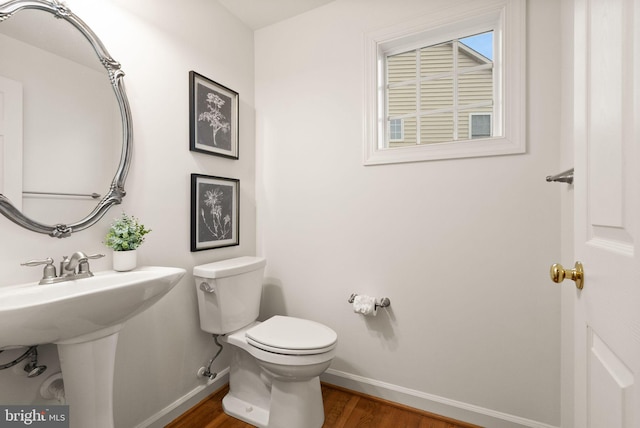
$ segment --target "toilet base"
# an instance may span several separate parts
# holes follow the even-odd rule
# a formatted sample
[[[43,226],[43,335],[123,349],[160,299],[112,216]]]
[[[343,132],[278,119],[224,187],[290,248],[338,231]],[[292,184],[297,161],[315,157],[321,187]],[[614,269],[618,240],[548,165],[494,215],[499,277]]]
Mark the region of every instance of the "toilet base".
[[[269,428],[289,428],[294,427],[317,428],[321,428],[324,422],[324,412],[321,388],[320,384],[319,377],[315,377],[307,381],[282,381],[274,380],[271,393],[271,405],[269,423]]]
[[[263,428],[321,428],[324,422],[324,408],[319,377],[329,366],[335,354],[333,349],[322,354],[313,354],[300,356],[277,354],[261,350],[247,343],[245,332],[248,327],[226,336],[221,339],[230,345],[231,356],[229,376],[229,393],[223,398],[223,408],[226,413],[247,423]]]
[[[256,426],[260,428],[265,428],[268,426],[269,416],[269,411],[242,400],[232,395],[232,393],[228,393],[222,400],[223,408],[224,412],[229,415],[245,422]]]
[[[232,390],[223,398],[223,409],[227,414],[250,424],[263,428],[289,428],[293,427],[308,428],[321,428],[324,422],[324,411],[319,377],[315,377],[306,381],[285,381],[273,379],[271,387],[271,400],[269,410],[235,397]]]

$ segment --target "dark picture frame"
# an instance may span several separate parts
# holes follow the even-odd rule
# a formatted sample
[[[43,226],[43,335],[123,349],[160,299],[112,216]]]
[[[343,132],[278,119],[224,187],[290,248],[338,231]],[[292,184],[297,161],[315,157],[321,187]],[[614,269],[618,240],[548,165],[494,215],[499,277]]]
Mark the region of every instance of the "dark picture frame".
[[[239,179],[228,178],[197,174],[191,174],[191,252],[239,245],[239,199],[240,183]]]
[[[233,90],[203,76],[194,71],[189,71],[189,112],[190,134],[190,150],[233,159],[239,159],[239,94]]]

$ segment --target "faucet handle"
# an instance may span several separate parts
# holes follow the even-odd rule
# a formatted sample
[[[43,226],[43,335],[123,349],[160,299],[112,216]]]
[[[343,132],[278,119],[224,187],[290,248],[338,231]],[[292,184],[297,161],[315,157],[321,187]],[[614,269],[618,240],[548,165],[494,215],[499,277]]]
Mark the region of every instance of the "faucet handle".
[[[49,258],[41,260],[31,260],[20,264],[23,266],[33,267],[41,265],[46,264],[46,265],[53,264],[53,259],[49,257]]]
[[[81,261],[78,266],[78,274],[85,274],[89,276],[93,275],[91,271],[89,266],[88,259],[98,259],[106,256],[103,254],[91,254],[93,255],[88,255],[86,256],[86,260]]]
[[[103,254],[98,253],[96,254],[89,255],[88,254],[87,259],[98,259],[106,256]]]
[[[36,267],[34,266],[45,265],[43,272],[43,277],[41,282],[47,279],[56,278],[56,270],[53,264],[54,263],[53,259],[49,257],[49,258],[42,260],[32,260],[21,264],[21,266]]]

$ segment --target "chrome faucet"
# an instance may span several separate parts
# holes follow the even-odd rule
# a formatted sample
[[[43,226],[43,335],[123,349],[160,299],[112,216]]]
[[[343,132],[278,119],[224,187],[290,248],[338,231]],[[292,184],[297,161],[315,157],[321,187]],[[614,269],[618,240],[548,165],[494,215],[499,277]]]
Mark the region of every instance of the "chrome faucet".
[[[76,251],[71,257],[63,256],[60,266],[59,275],[56,275],[56,270],[53,259],[49,258],[42,260],[33,260],[20,264],[24,266],[34,267],[33,266],[45,265],[43,272],[43,277],[38,284],[50,284],[77,279],[86,278],[93,276],[89,264],[89,259],[96,259],[104,257],[104,254],[99,254],[87,255],[80,251]]]
[[[86,263],[88,260],[88,256],[80,251],[76,251],[78,252],[73,253],[71,257],[63,256],[63,260],[60,263],[60,273],[63,274],[72,273],[76,273],[76,269],[79,264]]]

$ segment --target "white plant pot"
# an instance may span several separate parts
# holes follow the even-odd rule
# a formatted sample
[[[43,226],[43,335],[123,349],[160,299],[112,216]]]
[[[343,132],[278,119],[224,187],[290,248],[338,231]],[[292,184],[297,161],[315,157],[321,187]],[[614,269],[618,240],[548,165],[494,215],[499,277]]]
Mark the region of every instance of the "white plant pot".
[[[122,272],[131,270],[137,267],[137,250],[130,250],[128,251],[113,251],[113,269],[116,271],[120,271]]]

